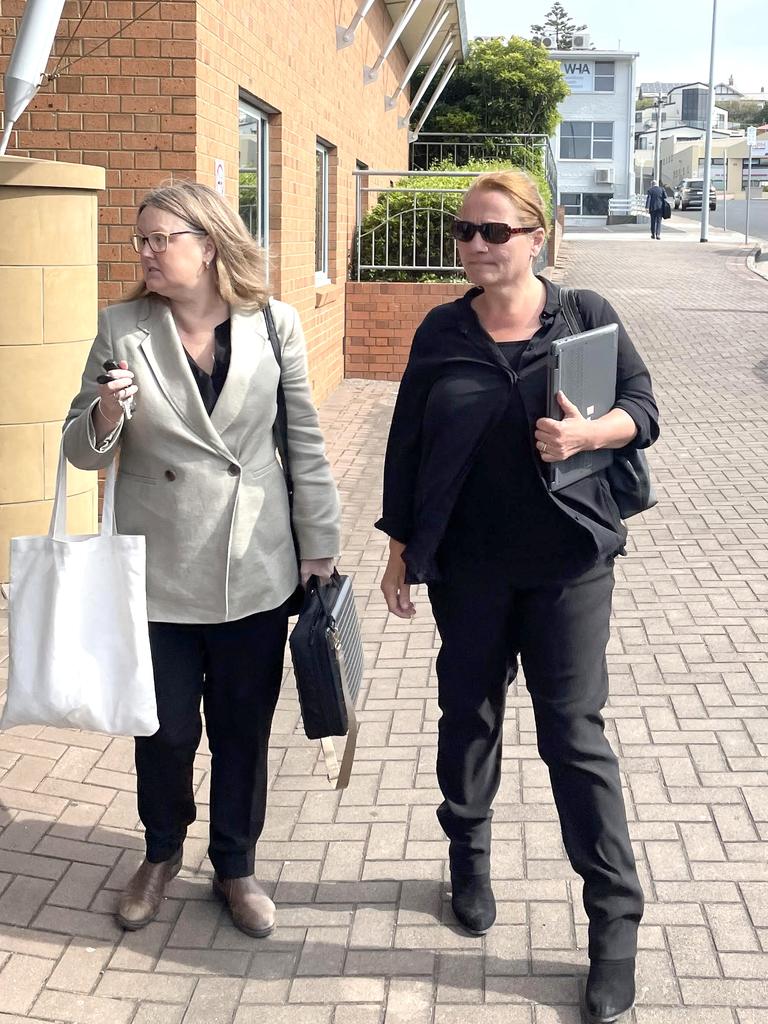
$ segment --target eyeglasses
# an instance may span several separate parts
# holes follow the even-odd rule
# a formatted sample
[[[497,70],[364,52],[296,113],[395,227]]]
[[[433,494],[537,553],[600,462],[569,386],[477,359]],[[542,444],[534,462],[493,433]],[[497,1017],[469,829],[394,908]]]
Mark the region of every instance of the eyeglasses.
[[[491,244],[505,244],[513,235],[527,234],[536,231],[537,227],[530,226],[524,227],[514,227],[502,222],[490,222],[478,224],[469,221],[456,219],[453,223],[452,229],[453,237],[458,241],[465,243],[471,241],[478,231],[484,241]]]
[[[172,237],[177,235],[192,234],[201,236],[207,234],[204,231],[195,229],[184,230],[167,233],[159,232],[153,232],[146,236],[136,233],[132,234],[131,239],[132,246],[137,253],[141,254],[145,244],[148,243],[152,252],[157,254],[165,252],[168,246],[168,240]]]

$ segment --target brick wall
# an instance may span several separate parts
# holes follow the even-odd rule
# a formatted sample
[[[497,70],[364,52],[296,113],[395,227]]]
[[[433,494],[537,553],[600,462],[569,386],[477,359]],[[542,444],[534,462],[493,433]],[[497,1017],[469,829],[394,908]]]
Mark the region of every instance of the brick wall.
[[[414,332],[428,311],[437,305],[455,300],[468,290],[470,284],[441,284],[348,282],[347,289],[345,356],[345,373],[346,377],[399,381],[406,364]]]
[[[307,335],[313,391],[318,399],[328,394],[343,378],[344,301],[349,249],[355,222],[355,190],[353,173],[357,159],[372,167],[408,167],[407,133],[397,128],[397,116],[407,109],[407,98],[402,96],[397,110],[385,112],[384,97],[394,91],[407,60],[398,47],[389,58],[375,83],[363,85],[363,66],[374,62],[392,27],[383,3],[375,6],[357,32],[353,46],[336,50],[335,24],[349,24],[358,8],[357,0],[307,0],[289,5],[282,0],[231,0],[225,5],[217,0],[198,0],[198,109],[197,178],[212,183],[215,159],[225,160],[228,194],[236,189],[237,147],[237,104],[241,90],[244,98],[278,111],[270,117],[271,188],[270,237],[272,280],[277,295],[297,306]],[[314,286],[315,144],[319,138],[330,145],[330,285]]]
[[[358,29],[353,46],[336,50],[335,24],[349,24],[358,8],[357,0],[166,0],[41,92],[21,117],[8,149],[11,154],[98,164],[107,168],[107,189],[100,203],[100,302],[115,302],[136,280],[138,265],[129,243],[137,202],[146,190],[175,175],[214,184],[214,160],[224,160],[226,197],[236,205],[239,158],[238,103],[240,93],[277,111],[270,117],[270,250],[274,293],[298,307],[308,339],[313,390],[319,401],[343,378],[344,292],[349,247],[354,227],[354,171],[356,159],[372,167],[407,168],[407,135],[396,123],[409,102],[403,95],[396,110],[385,112],[384,97],[394,92],[407,59],[397,46],[372,85],[363,85],[363,66],[374,62],[392,26],[383,2],[375,6]],[[318,137],[331,144],[330,285],[314,287],[315,142]],[[65,59],[86,53],[149,6],[147,0],[94,0]],[[24,7],[23,0],[0,0],[0,74],[4,72]],[[49,71],[54,67],[88,0],[67,0]]]
[[[8,154],[95,164],[106,168],[106,192],[100,197],[99,266],[101,303],[115,301],[136,280],[137,264],[128,239],[134,226],[137,199],[149,188],[174,174],[195,175],[195,1],[189,0],[162,3],[118,38],[98,47],[99,43],[148,7],[148,3],[125,0],[95,0],[64,57],[65,62],[99,48],[42,90],[20,118],[9,144]],[[24,0],[2,0],[0,23],[0,73],[5,71],[24,7]],[[66,2],[48,71],[52,72],[88,3],[84,0]]]

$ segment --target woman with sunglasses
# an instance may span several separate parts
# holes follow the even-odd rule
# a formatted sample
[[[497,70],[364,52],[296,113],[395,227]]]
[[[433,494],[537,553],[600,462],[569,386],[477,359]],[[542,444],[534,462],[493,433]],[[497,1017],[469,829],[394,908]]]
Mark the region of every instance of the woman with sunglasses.
[[[492,802],[500,783],[504,705],[519,655],[533,706],[540,755],[548,766],[566,850],[573,868],[584,878],[583,900],[589,920],[588,1010],[594,1021],[612,1021],[633,1003],[637,931],[644,904],[629,838],[616,758],[606,738],[601,713],[608,694],[605,654],[609,633],[614,557],[624,553],[626,532],[602,472],[553,494],[547,487],[547,465],[585,450],[648,446],[658,437],[658,415],[647,370],[610,304],[593,291],[578,292],[578,307],[587,328],[619,323],[619,349],[615,407],[600,419],[589,421],[560,393],[563,420],[546,418],[547,356],[551,341],[570,334],[560,306],[558,286],[534,273],[533,267],[547,236],[547,220],[537,186],[523,171],[481,174],[466,194],[453,229],[460,257],[473,288],[457,301],[432,309],[417,331],[397,399],[386,455],[382,517],[376,525],[390,536],[390,555],[381,586],[391,613],[405,619],[415,615],[409,587],[424,581],[442,642],[437,661],[439,720],[437,777],[444,798],[437,816],[448,838],[453,912],[472,934],[484,934],[495,921],[496,907],[490,880]]]
[[[210,754],[210,846],[214,893],[228,905],[234,924],[249,936],[265,936],[274,929],[275,905],[254,878],[255,846],[263,827],[266,807],[268,740],[282,677],[288,618],[299,578],[329,577],[339,545],[339,505],[308,384],[305,340],[295,309],[268,297],[264,254],[222,197],[202,184],[181,182],[150,192],[139,208],[133,245],[140,258],[142,281],[126,301],[103,310],[78,393],[67,416],[64,445],[68,459],[81,469],[102,469],[120,453],[115,505],[118,531],[146,536],[148,617],[160,727],[155,736],[135,739],[139,816],[145,828],[146,857],[119,900],[116,919],[127,930],[141,929],[158,914],[168,883],[181,868],[183,842],[196,814],[193,765],[202,730],[200,707],[202,699]],[[292,524],[283,472],[276,458],[273,430],[279,381],[284,391],[294,495]],[[267,313],[272,316],[281,352],[280,369],[269,336]],[[302,557],[298,567],[292,527]]]

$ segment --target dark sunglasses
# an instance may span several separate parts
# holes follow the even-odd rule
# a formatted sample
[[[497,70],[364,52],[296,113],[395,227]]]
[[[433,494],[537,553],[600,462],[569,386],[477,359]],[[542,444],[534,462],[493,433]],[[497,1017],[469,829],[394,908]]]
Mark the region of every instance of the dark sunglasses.
[[[455,219],[452,228],[453,237],[458,241],[465,243],[471,241],[477,231],[484,241],[491,244],[505,244],[512,236],[531,233],[538,229],[532,226],[522,227],[513,227],[503,222],[490,222],[478,224],[469,221]]]

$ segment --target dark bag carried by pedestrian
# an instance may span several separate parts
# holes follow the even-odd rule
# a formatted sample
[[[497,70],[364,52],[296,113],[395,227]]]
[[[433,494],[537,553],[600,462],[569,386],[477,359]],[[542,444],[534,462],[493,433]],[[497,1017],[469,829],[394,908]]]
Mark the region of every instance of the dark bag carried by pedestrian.
[[[329,780],[338,789],[344,789],[349,781],[355,750],[358,727],[354,707],[361,685],[363,670],[363,653],[355,602],[350,579],[335,572],[328,584],[322,584],[313,576],[307,584],[305,601],[289,641],[305,734],[310,739],[320,739]],[[332,736],[347,736],[345,748],[339,765],[332,740]]]
[[[612,463],[606,470],[606,474],[613,498],[618,508],[621,518],[625,520],[655,506],[658,500],[652,483],[648,461],[643,450],[630,447],[614,450]],[[577,306],[574,289],[560,288],[560,301],[563,315],[572,334],[583,333],[586,329]]]
[[[665,195],[662,202],[662,219],[666,220],[671,218],[672,212],[671,206],[668,200]]]
[[[323,584],[315,577],[310,577],[305,590],[297,589],[303,600],[296,604],[297,593],[292,597],[291,612],[299,615],[289,641],[305,735],[310,739],[320,739],[329,781],[338,789],[347,788],[355,754],[358,726],[354,706],[361,686],[363,671],[363,653],[359,625],[350,578],[334,571],[329,583]],[[278,383],[275,425],[275,442],[285,478],[290,509],[293,505],[293,484],[288,457],[286,404],[282,384]],[[281,367],[280,345],[271,311],[267,304],[264,314],[269,337],[277,363]],[[332,736],[347,736],[341,762],[337,759]],[[294,539],[299,559],[298,545]]]

